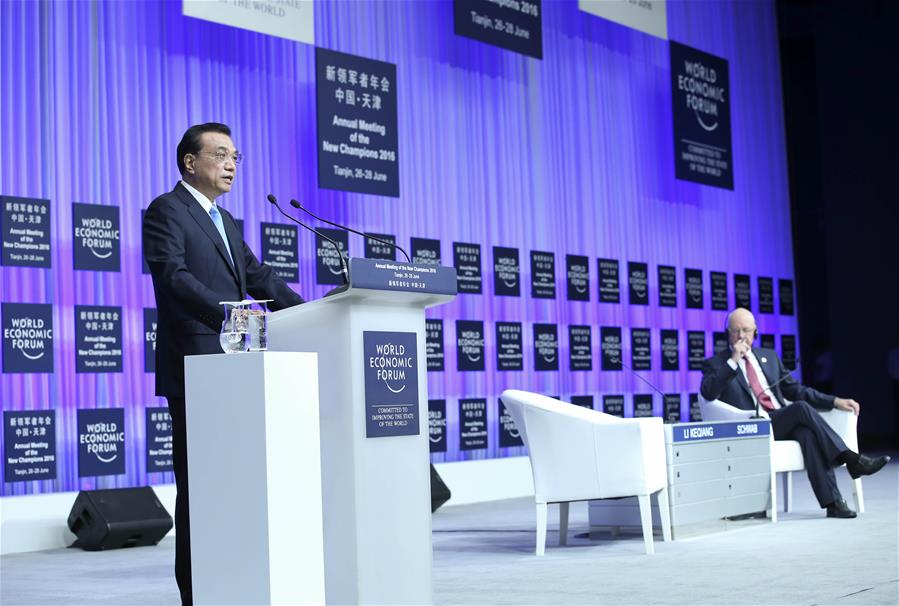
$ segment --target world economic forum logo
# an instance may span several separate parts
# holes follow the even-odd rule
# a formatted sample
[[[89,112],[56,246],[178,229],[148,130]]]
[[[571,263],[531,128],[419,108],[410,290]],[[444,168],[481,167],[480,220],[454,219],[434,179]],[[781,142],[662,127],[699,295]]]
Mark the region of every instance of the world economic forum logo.
[[[47,304],[2,303],[3,339],[3,373],[53,372],[53,337],[52,306]]]
[[[394,332],[364,331],[363,338],[366,431],[366,437],[373,438],[407,435],[419,435],[419,395],[418,391],[417,334],[413,332]]]
[[[79,410],[77,416],[78,430],[79,476],[99,476],[125,473],[124,453],[125,449],[124,408],[112,408],[110,409],[87,409]]]
[[[378,380],[382,382],[391,393],[397,394],[402,392],[406,389],[407,371],[414,369],[414,358],[407,354],[405,346],[401,344],[382,343],[375,346],[376,355],[369,357],[369,366],[375,373]],[[397,388],[395,384],[401,384]]]

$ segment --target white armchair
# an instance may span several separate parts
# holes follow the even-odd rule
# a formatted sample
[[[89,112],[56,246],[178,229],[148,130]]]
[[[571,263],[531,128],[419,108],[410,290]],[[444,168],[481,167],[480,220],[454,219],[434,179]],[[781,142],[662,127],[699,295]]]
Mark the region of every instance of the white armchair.
[[[794,471],[805,471],[805,465],[799,442],[792,440],[774,440],[772,434],[771,439],[772,508],[770,514],[772,521],[777,522],[777,506],[776,473],[783,473],[784,511],[789,513],[792,509],[792,475]],[[851,450],[858,451],[857,427],[857,417],[851,412],[834,409],[829,411],[818,411],[821,416],[842,439]],[[699,400],[700,408],[703,421],[731,421],[749,418],[754,412],[736,408],[719,400],[707,401],[700,393]],[[857,512],[864,513],[864,502],[861,478],[853,480],[853,495]],[[768,417],[767,413],[762,409],[761,416]]]
[[[548,503],[559,503],[560,519],[560,544],[566,544],[569,502],[631,496],[638,496],[646,553],[654,553],[653,543],[650,495],[657,494],[664,541],[671,541],[663,427],[661,418],[623,419],[533,393],[509,389],[500,396],[515,422],[528,449],[534,481],[537,524],[536,555],[543,555],[545,551]]]

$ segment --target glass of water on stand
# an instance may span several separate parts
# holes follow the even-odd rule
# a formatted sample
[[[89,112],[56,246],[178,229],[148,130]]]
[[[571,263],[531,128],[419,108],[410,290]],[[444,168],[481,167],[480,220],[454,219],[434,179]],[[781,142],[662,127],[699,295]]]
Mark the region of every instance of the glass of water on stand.
[[[248,316],[248,330],[249,336],[248,351],[267,351],[267,315],[268,317],[267,303],[273,300],[256,300],[252,302],[258,307],[252,307],[247,310]]]
[[[249,349],[249,334],[248,309],[244,302],[232,302],[224,301],[219,303],[224,306],[225,316],[220,335],[220,345],[226,354],[245,352]]]

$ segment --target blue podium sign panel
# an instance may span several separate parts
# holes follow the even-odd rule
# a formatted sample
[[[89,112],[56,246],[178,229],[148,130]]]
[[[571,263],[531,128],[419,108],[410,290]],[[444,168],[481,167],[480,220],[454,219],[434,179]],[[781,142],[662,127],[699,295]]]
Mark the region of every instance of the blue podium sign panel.
[[[639,370],[646,371],[651,370],[651,330],[647,328],[631,328],[631,366],[633,370]]]
[[[654,416],[653,411],[653,394],[634,394],[633,399],[633,417],[638,418]]]
[[[679,370],[679,335],[677,329],[660,329],[661,349],[661,369],[668,371],[675,371]]]
[[[705,331],[687,331],[688,363],[688,370],[695,371],[701,370],[704,361],[706,357],[705,338]]]
[[[172,421],[167,407],[147,407],[145,411],[146,421],[146,467],[147,473],[173,471],[173,434]]]
[[[648,264],[641,262],[628,262],[629,305],[649,305],[648,268]]]
[[[555,254],[551,252],[537,251],[531,251],[530,256],[531,282],[531,297],[541,299],[556,299],[555,271]]]
[[[411,332],[395,332],[365,331],[363,335],[366,437],[371,438],[411,435],[419,435],[419,409],[418,364],[416,334]]]
[[[498,296],[512,296],[516,297],[520,296],[521,290],[520,272],[521,274],[519,250],[516,248],[493,246],[494,288],[494,294]]]
[[[666,422],[672,422],[676,423],[681,421],[681,394],[677,393],[664,394],[663,403],[663,416]]]
[[[488,448],[487,413],[486,398],[467,398],[459,400],[459,414],[460,450],[464,451],[484,449]]]
[[[454,0],[454,28],[455,34],[542,60],[542,0],[516,0],[503,2],[492,0]]]
[[[590,297],[589,272],[589,258],[585,256],[575,255],[566,255],[566,267],[567,299],[575,301],[589,301]]]
[[[659,265],[657,271],[659,294],[659,307],[677,307],[676,267],[671,266]]]
[[[41,410],[39,411],[5,411],[3,415],[4,435],[4,482],[12,482],[56,479],[57,474],[55,410]]]
[[[600,330],[601,364],[602,371],[613,371],[622,370],[622,339],[620,327],[610,327],[602,326]]]
[[[349,259],[350,281],[354,289],[368,289],[372,290],[456,295],[457,291],[457,274],[453,268],[436,265],[397,262],[384,260],[374,260],[355,257]]]
[[[728,349],[729,345],[728,337],[728,333],[724,331],[714,331],[713,334],[713,350],[715,354]]]
[[[725,311],[729,310],[727,278],[726,272],[710,271],[711,293],[711,306],[712,310]]]
[[[619,263],[617,259],[610,259],[598,258],[598,267],[599,301],[605,303],[620,303],[620,296]]]
[[[10,266],[51,268],[51,213],[49,200],[8,196],[0,196],[0,232],[2,239],[2,265]]]
[[[321,48],[316,48],[316,79],[319,188],[323,188],[395,197],[399,197],[399,173],[397,119],[397,69],[393,64]]]
[[[158,328],[158,313],[156,308],[143,308],[144,348],[144,373],[153,373],[156,369],[155,357],[157,332]]]
[[[749,310],[751,309],[751,282],[749,274],[734,274],[734,286],[735,306],[745,308]]]
[[[503,448],[523,446],[523,441],[521,434],[512,417],[501,398],[497,398],[498,406],[497,412],[499,435],[499,447]]]
[[[110,306],[79,306],[75,305],[76,362],[76,373],[122,373],[123,361],[122,322],[122,308]]]
[[[574,371],[591,371],[593,367],[592,362],[592,330],[590,325],[569,325],[569,370]]]
[[[433,399],[428,401],[429,452],[434,453],[442,453],[447,451],[447,441],[446,428],[447,424],[446,411],[446,399]]]
[[[410,242],[412,263],[416,265],[433,266],[437,266],[441,265],[441,245],[440,240],[436,239],[411,237]]]
[[[442,319],[430,319],[425,319],[426,361],[428,371],[443,371],[445,367],[444,340],[444,323]]]
[[[685,288],[685,300],[686,308],[691,309],[703,309],[704,305],[703,294],[703,273],[701,269],[692,269],[688,268],[684,270]]]
[[[624,406],[625,400],[624,395],[617,395],[619,394],[611,395],[603,395],[603,411],[604,413],[620,417],[624,417]]]
[[[798,363],[796,339],[795,335],[782,334],[781,337],[781,357],[783,364],[786,369],[791,371],[796,369]]]
[[[559,349],[558,326],[555,324],[548,324],[534,323],[533,328],[534,371],[555,371],[559,370]]]
[[[574,395],[570,397],[571,404],[585,408],[592,409],[594,408],[594,397],[591,395]]]
[[[779,302],[780,302],[779,314],[790,316],[794,315],[794,303],[793,280],[785,279],[778,279]]]
[[[730,115],[731,90],[729,84],[728,61],[724,59],[678,43],[669,41],[674,132],[675,162],[675,176],[680,179],[732,190],[734,186]]]
[[[125,473],[125,437],[124,408],[111,408],[107,409],[82,409],[77,411],[78,443],[78,477],[117,475]]]
[[[337,247],[324,237],[316,236],[315,241],[316,273],[316,284],[338,285],[344,284],[343,267],[340,257],[349,258],[349,233],[343,230],[323,228],[316,228],[320,233],[334,241]]]
[[[378,259],[396,261],[396,236],[387,234],[365,234],[372,237],[365,237],[365,257],[369,259]]]
[[[52,304],[12,303],[2,303],[3,353],[3,373],[52,373],[54,369],[53,342]]]
[[[689,418],[690,422],[698,422],[702,420],[701,410],[699,402],[699,393],[688,393],[689,405]]]
[[[456,329],[457,371],[485,371],[485,347],[484,322],[475,320],[456,320]]]
[[[109,271],[116,272],[120,270],[120,215],[118,206],[72,203],[74,269],[79,270]]]
[[[476,244],[453,242],[453,260],[457,275],[459,293],[482,294],[481,249],[480,244]]]
[[[496,345],[496,370],[501,371],[523,371],[523,339],[521,322],[507,322],[499,321],[495,323]]]
[[[288,282],[295,283],[299,281],[298,260],[297,227],[293,225],[261,222],[260,226],[261,236],[262,262],[272,267],[276,275]]]
[[[767,314],[774,314],[774,291],[773,278],[760,276],[757,278],[758,290],[758,309],[760,313]]]

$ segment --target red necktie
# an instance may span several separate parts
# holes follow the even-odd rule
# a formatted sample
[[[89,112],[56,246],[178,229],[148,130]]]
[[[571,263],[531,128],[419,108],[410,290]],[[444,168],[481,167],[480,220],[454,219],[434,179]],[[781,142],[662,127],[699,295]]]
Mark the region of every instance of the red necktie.
[[[761,404],[765,409],[770,411],[776,409],[769,394],[765,392],[760,382],[757,374],[752,363],[748,359],[744,359],[747,378],[753,392],[756,396]]]

